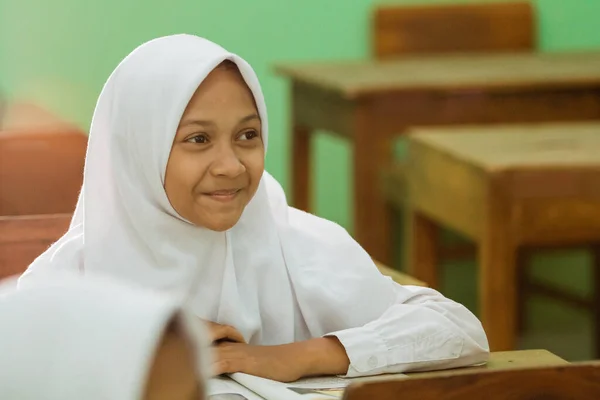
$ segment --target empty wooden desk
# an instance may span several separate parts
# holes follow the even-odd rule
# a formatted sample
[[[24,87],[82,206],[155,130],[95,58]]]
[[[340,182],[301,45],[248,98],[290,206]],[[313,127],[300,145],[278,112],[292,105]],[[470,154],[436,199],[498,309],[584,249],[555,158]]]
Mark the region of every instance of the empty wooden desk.
[[[391,251],[390,228],[391,211],[380,190],[379,169],[392,161],[392,139],[412,126],[481,123],[561,121],[600,119],[600,53],[578,54],[523,54],[420,56],[380,62],[343,62],[305,65],[297,63],[278,67],[277,71],[291,80],[292,126],[292,204],[300,209],[309,210],[310,186],[310,134],[317,129],[323,129],[351,140],[353,144],[354,196],[354,225],[356,238],[374,258],[389,264]]]
[[[407,236],[410,267],[413,276],[436,288],[438,278],[436,255],[437,244],[436,226],[447,226],[474,240],[479,246],[479,289],[481,317],[493,350],[510,350],[515,346],[517,307],[517,251],[524,246],[560,246],[576,244],[592,245],[598,263],[600,238],[600,123],[573,123],[550,125],[525,125],[498,127],[441,128],[417,129],[409,137],[407,220],[412,229]],[[595,279],[596,295],[600,295],[600,276]],[[597,327],[600,322],[600,315],[596,312]]]

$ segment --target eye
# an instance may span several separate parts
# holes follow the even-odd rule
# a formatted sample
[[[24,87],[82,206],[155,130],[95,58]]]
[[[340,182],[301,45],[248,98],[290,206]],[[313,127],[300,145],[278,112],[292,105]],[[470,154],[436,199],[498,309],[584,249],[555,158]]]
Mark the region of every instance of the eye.
[[[251,140],[258,137],[259,135],[257,131],[253,130],[250,130],[243,133],[239,136],[239,139],[244,141]]]
[[[206,135],[202,134],[197,134],[199,135],[196,135],[187,139],[186,138],[186,142],[192,143],[203,144],[208,142],[208,139]]]

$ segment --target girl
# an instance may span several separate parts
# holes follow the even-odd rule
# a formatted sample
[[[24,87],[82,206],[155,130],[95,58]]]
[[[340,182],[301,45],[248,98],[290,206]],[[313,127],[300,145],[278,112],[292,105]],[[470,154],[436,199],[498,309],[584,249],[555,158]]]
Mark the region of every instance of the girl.
[[[122,61],[107,81],[98,100],[92,122],[82,190],[69,232],[33,263],[22,279],[34,279],[61,269],[105,273],[136,284],[174,293],[185,299],[198,317],[211,323],[216,349],[213,367],[215,374],[243,372],[286,382],[310,375],[345,374],[350,377],[417,370],[450,368],[486,362],[489,347],[480,322],[466,308],[427,288],[401,286],[380,274],[368,254],[338,225],[288,206],[281,186],[263,169],[268,140],[268,123],[266,106],[257,77],[248,62],[207,40],[189,34],[158,38],[140,46]]]
[[[134,290],[126,286],[104,279],[77,279],[67,275],[17,290],[7,282],[0,282],[0,399],[26,400],[194,400],[203,399],[205,367],[195,355],[202,344],[192,340],[202,335],[195,331],[198,327],[195,318],[182,310],[175,300],[142,290]]]

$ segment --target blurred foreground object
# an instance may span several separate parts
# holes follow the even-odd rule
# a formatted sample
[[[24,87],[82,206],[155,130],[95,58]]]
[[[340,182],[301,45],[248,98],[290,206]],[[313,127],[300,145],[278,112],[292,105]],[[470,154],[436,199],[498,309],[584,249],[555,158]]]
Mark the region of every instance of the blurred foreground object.
[[[208,373],[204,360],[209,350],[207,338],[194,315],[183,309],[180,299],[160,293],[129,286],[111,279],[89,275],[84,277],[67,274],[59,274],[16,286],[13,281],[0,282],[0,372],[0,398],[8,400],[106,400],[111,399],[134,400],[178,400],[203,399],[204,374]]]

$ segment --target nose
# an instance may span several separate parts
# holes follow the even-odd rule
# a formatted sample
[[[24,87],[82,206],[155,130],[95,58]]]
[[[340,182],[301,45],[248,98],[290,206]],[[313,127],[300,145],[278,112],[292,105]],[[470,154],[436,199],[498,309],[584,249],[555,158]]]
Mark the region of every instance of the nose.
[[[223,177],[234,178],[240,175],[246,171],[245,167],[234,150],[231,146],[220,146],[215,155],[215,158],[210,169],[211,175],[218,177]]]

